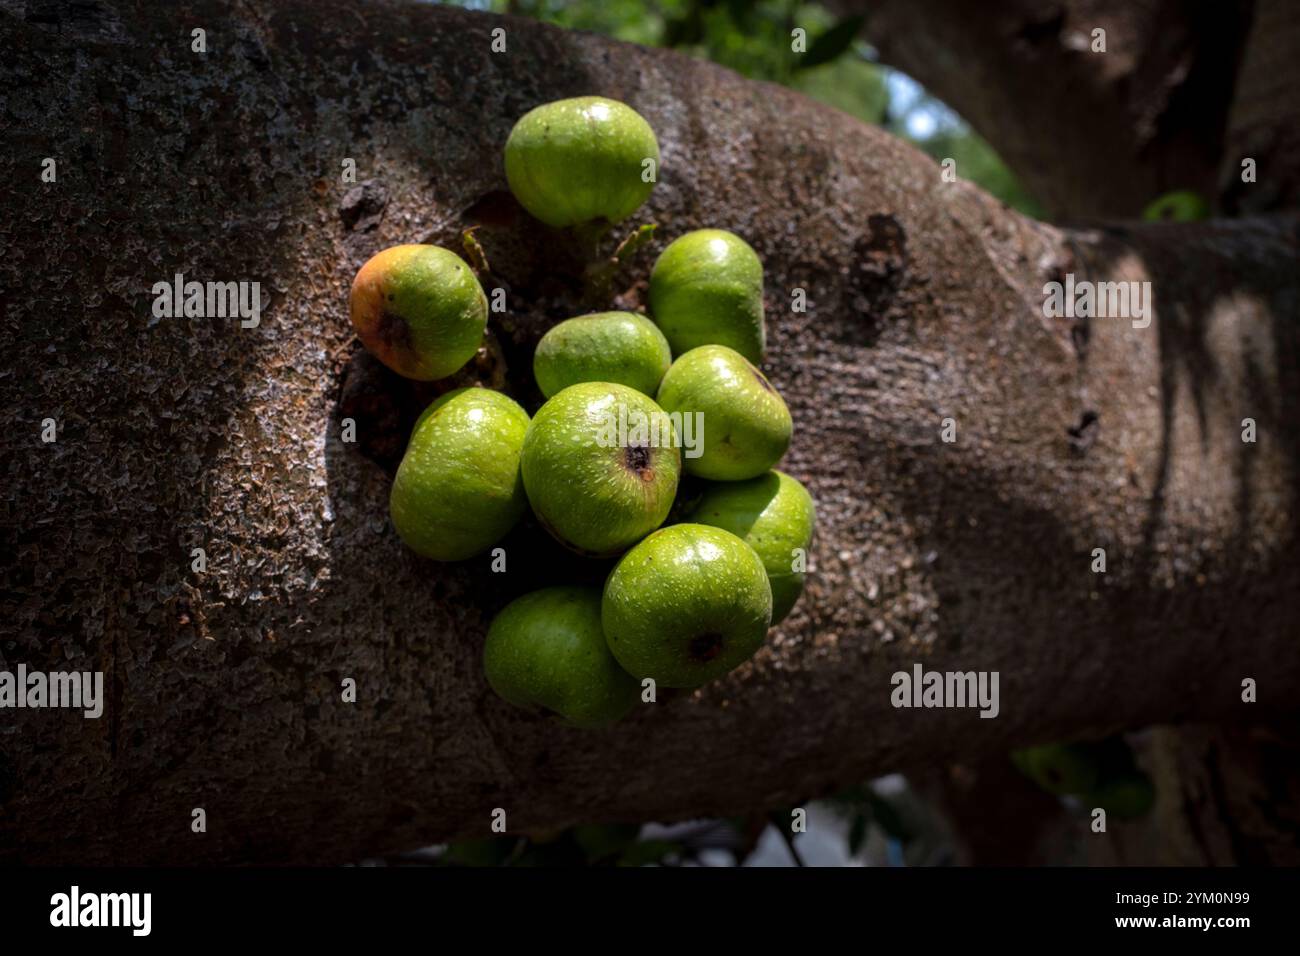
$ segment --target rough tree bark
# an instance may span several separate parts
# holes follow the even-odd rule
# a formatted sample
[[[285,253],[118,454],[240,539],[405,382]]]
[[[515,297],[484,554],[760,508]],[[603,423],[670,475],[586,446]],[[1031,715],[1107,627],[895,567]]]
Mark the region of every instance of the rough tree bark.
[[[0,747],[0,859],[29,862],[337,861],[486,832],[492,808],[506,808],[511,831],[603,820],[666,819],[793,803],[878,772],[1004,751],[1011,746],[1170,720],[1248,721],[1285,713],[1300,690],[1297,438],[1296,219],[1289,217],[1067,231],[1023,220],[897,140],[783,89],[751,83],[703,62],[513,20],[400,3],[191,4],[182,8],[107,2],[67,9],[0,0],[5,125],[15,132],[2,164],[6,366],[1,382],[5,479],[2,666],[105,671],[110,697],[102,720],[56,711],[5,712]],[[643,215],[670,236],[707,224],[742,233],[766,261],[771,377],[788,399],[798,431],[785,467],[810,485],[820,513],[806,597],[749,666],[696,693],[663,698],[608,733],[573,732],[498,702],[479,674],[485,625],[509,597],[546,582],[598,578],[605,568],[561,555],[530,525],[508,539],[509,573],[490,574],[487,559],[446,567],[414,558],[386,525],[388,470],[420,395],[359,357],[344,305],[354,269],[382,246],[416,240],[452,246],[475,223],[511,312],[493,318],[497,346],[471,371],[536,408],[528,354],[545,327],[585,305],[581,262],[559,237],[523,216],[505,191],[499,151],[514,118],[541,101],[587,92],[628,100],[658,130],[663,176]],[[1042,285],[1069,272],[1091,279],[1151,280],[1156,303],[1152,325],[1043,318]],[[178,272],[199,280],[260,280],[272,303],[256,330],[230,320],[154,319],[151,287]],[[892,708],[890,674],[918,662],[929,668],[1000,671],[1001,714]],[[623,276],[618,302],[638,304],[648,261]],[[1260,703],[1241,704],[1240,680],[1260,679]],[[340,442],[341,417],[357,418],[361,441]],[[41,158],[57,159],[58,183],[40,182]],[[1241,442],[1241,418],[1256,418],[1261,440]],[[208,572],[191,573],[191,548],[207,549]],[[190,52],[193,28],[206,29],[208,54]],[[506,28],[507,53],[489,52],[493,28]],[[790,312],[793,289],[807,289],[809,312]],[[59,421],[58,442],[40,441],[42,419]],[[1095,547],[1107,549],[1107,574],[1089,570]],[[190,831],[193,808],[206,809],[208,832]],[[339,183],[349,156],[365,183]],[[341,681],[351,677],[359,700],[341,703]],[[957,442],[940,441],[943,418],[956,422]]]
[[[830,0],[841,11],[865,14],[865,31],[887,62],[905,70],[960,109],[1055,215],[1075,220],[1134,213],[1166,189],[1194,188],[1227,214],[1254,214],[1300,207],[1300,124],[1293,89],[1300,69],[1300,14],[1288,0],[1267,0],[1199,6],[1161,0],[1053,0],[1030,3],[1008,0],[976,7],[940,0],[862,4],[859,0]],[[1237,734],[1190,726],[1185,742],[1177,729],[1165,728],[1145,738],[1146,762],[1159,772],[1162,798],[1140,841],[1133,826],[1116,841],[1086,841],[1091,862],[1223,863],[1235,858],[1240,862],[1293,861],[1300,832],[1300,778],[1294,756],[1300,737],[1285,743],[1273,727]],[[1047,817],[1048,801],[1022,786],[1021,801],[1008,800],[1005,760],[969,763],[934,777],[957,817],[979,802],[978,826],[967,829],[972,861],[1000,862],[1039,859],[1043,843],[1024,822],[1036,813]],[[996,830],[982,794],[998,794],[1008,828]],[[1091,50],[1092,30],[1106,30],[1106,53]],[[1266,172],[1249,183],[1242,180],[1244,159]],[[1047,842],[1060,851],[1054,833]]]
[[[1173,189],[1192,189],[1212,200],[1219,194],[1219,169],[1236,79],[1255,7],[1267,12],[1268,29],[1252,37],[1288,54],[1261,58],[1258,91],[1279,93],[1294,82],[1297,19],[1284,0],[1237,0],[1213,4],[1184,3],[1179,0],[1007,0],[975,4],[954,0],[830,0],[832,7],[865,15],[864,30],[885,61],[915,78],[969,121],[992,145],[1054,218],[1136,217],[1153,198]],[[1289,133],[1275,143],[1271,123],[1266,144],[1289,164],[1283,149]],[[1093,30],[1105,30],[1105,53],[1093,52]],[[1255,105],[1272,110],[1273,96],[1255,99]],[[1256,200],[1266,195],[1263,189],[1250,193]]]

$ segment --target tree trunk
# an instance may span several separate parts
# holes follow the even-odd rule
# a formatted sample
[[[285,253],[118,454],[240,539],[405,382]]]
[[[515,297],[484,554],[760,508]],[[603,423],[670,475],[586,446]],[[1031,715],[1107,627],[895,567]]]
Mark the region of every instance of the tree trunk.
[[[1150,200],[1171,190],[1193,190],[1212,200],[1217,195],[1219,166],[1238,68],[1254,6],[1285,8],[1286,0],[1235,0],[1212,4],[1183,3],[1178,0],[1007,0],[976,4],[945,0],[830,0],[832,7],[865,15],[864,30],[885,61],[911,75],[970,122],[994,147],[1029,190],[1055,218],[1137,217]],[[1295,29],[1276,35],[1275,43],[1294,53]]]
[[[520,21],[418,4],[302,0],[259,11],[242,4],[51,6],[0,0],[6,123],[16,146],[3,156],[3,260],[9,369],[0,381],[5,470],[3,668],[104,671],[109,702],[99,721],[57,710],[7,712],[0,742],[0,858],[28,862],[339,861],[487,832],[495,807],[513,832],[580,822],[679,818],[802,801],[877,772],[997,753],[1016,745],[1172,720],[1259,722],[1287,711],[1300,691],[1296,404],[1299,400],[1295,217],[1066,231],[1021,219],[897,140],[783,89],[750,82],[701,61]],[[538,102],[590,92],[626,100],[649,119],[662,144],[662,177],[643,215],[668,239],[702,225],[732,229],[751,241],[765,262],[771,378],[790,404],[797,432],[783,468],[807,482],[820,511],[805,597],[750,664],[693,694],[663,695],[608,732],[571,731],[496,700],[480,674],[481,642],[490,617],[515,595],[550,582],[599,579],[608,566],[565,556],[529,523],[507,539],[508,572],[493,574],[488,558],[441,566],[406,551],[386,521],[389,469],[421,394],[359,358],[345,303],[355,269],[383,246],[421,240],[454,248],[474,223],[510,309],[492,320],[498,346],[469,371],[537,408],[529,351],[549,324],[591,305],[574,248],[520,212],[505,190],[500,149],[515,119]],[[178,273],[202,281],[259,280],[272,299],[257,329],[230,319],[155,319],[151,288]],[[928,669],[1000,672],[1000,712],[894,709],[890,676],[919,662]],[[1151,281],[1154,320],[1044,318],[1043,285],[1065,277]],[[648,258],[620,282],[619,304],[641,304]],[[1259,703],[1241,702],[1245,677],[1260,681]],[[58,182],[41,182],[42,158],[56,159]],[[357,420],[358,442],[340,440],[342,418]],[[44,418],[58,420],[57,442],[40,441]],[[1245,417],[1258,422],[1258,442],[1241,441]],[[794,289],[807,290],[808,312],[790,310]],[[191,52],[194,28],[206,30],[207,53]],[[1091,571],[1094,548],[1106,549],[1107,572]],[[505,29],[506,53],[491,52],[493,29]],[[202,807],[208,831],[192,832],[192,810]],[[351,157],[362,185],[340,182]]]

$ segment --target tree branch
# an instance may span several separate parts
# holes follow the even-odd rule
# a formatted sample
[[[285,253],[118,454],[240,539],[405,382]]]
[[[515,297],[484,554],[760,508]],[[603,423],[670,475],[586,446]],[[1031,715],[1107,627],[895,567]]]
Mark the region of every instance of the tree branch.
[[[753,84],[703,62],[513,20],[418,4],[300,0],[257,17],[234,3],[160,9],[110,2],[52,21],[0,6],[1,74],[19,147],[1,158],[3,260],[10,371],[0,379],[4,480],[3,665],[105,671],[110,700],[99,721],[50,710],[9,712],[0,745],[0,859],[34,862],[338,861],[487,833],[493,808],[505,808],[511,833],[583,822],[677,818],[796,803],[876,772],[1164,719],[1264,719],[1300,693],[1294,629],[1298,597],[1294,218],[1066,233],[1018,218],[906,145],[783,89]],[[362,449],[381,447],[423,396],[356,361],[345,301],[353,273],[378,248],[419,238],[451,247],[474,224],[511,309],[492,318],[500,350],[472,369],[536,408],[529,350],[548,326],[577,307],[584,264],[505,196],[499,150],[515,118],[540,101],[592,92],[627,100],[657,129],[663,176],[642,218],[661,224],[656,243],[704,225],[736,230],[765,259],[771,379],[789,400],[797,435],[783,467],[809,484],[821,517],[806,596],[751,663],[698,693],[661,699],[607,733],[569,731],[496,700],[480,674],[481,643],[490,617],[514,595],[557,580],[598,580],[603,567],[559,554],[533,526],[511,535],[505,576],[479,561],[439,566],[414,557],[386,524],[389,474]],[[1157,309],[1151,326],[1044,319],[1042,285],[1066,274],[1152,281]],[[257,329],[224,319],[154,318],[150,288],[179,272],[202,281],[260,280],[271,301]],[[1001,714],[892,708],[890,675],[919,661],[928,669],[999,671]],[[339,176],[348,157],[369,187],[358,196]],[[1241,678],[1260,680],[1260,704],[1240,703]],[[359,443],[340,441],[340,418],[357,416]],[[207,29],[209,54],[189,52],[192,26]],[[1242,444],[1240,420],[1257,418],[1259,443]],[[44,156],[58,159],[58,183],[39,182]],[[60,422],[57,443],[39,441],[44,417]],[[489,52],[494,27],[506,27],[508,53]],[[809,312],[790,312],[793,289],[807,289]],[[1107,574],[1089,570],[1095,547],[1107,549]],[[192,548],[206,548],[207,572],[191,571]],[[190,830],[195,807],[206,809],[207,833]],[[1093,413],[1085,443],[1066,431]],[[940,441],[944,418],[954,419],[957,442]]]
[[[832,0],[831,6],[866,15],[864,31],[885,61],[911,75],[969,121],[1056,219],[1136,218],[1152,199],[1170,190],[1194,190],[1211,200],[1218,192],[1218,171],[1234,82],[1250,19],[1251,3],[1189,4],[1166,0],[1004,0],[976,5],[953,0]],[[1093,51],[1093,30],[1105,30],[1105,52]]]

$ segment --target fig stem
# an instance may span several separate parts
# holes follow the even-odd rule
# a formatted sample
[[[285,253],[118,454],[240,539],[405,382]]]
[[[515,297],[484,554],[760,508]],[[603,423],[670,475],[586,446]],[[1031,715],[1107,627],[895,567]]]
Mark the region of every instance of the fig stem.
[[[462,244],[472,269],[481,276],[489,274],[491,270],[485,251],[474,234],[481,226],[475,225],[462,230]]]
[[[587,296],[589,300],[600,302],[608,301],[614,281],[620,269],[631,261],[652,239],[658,224],[650,223],[637,227],[621,240],[612,255],[607,258],[592,262],[587,268]],[[602,231],[607,232],[610,226],[602,226]]]
[[[637,254],[643,247],[651,241],[657,228],[657,224],[649,223],[638,227],[622,240],[614,252],[613,259],[619,265],[624,264]]]
[[[612,228],[614,224],[602,219],[579,224],[573,227],[573,233],[578,241],[584,257],[588,259],[595,258],[600,243]]]

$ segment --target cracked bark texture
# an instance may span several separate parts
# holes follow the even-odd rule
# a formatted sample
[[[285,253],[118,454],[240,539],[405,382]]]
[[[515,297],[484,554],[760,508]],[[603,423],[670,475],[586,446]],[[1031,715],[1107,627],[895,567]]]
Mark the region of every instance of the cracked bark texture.
[[[512,833],[596,821],[672,819],[803,801],[874,773],[998,753],[1019,745],[1168,721],[1247,722],[1288,712],[1300,687],[1297,614],[1297,221],[1292,217],[1067,231],[1022,219],[896,139],[783,89],[747,81],[707,63],[526,22],[416,4],[330,2],[53,5],[0,0],[9,148],[2,157],[6,367],[0,381],[4,474],[2,667],[105,671],[109,701],[100,721],[61,711],[6,711],[0,740],[0,860],[34,863],[335,862],[487,832],[493,808],[505,808]],[[535,411],[529,352],[548,326],[590,304],[580,247],[525,217],[506,193],[500,151],[514,119],[545,100],[594,92],[627,101],[653,124],[662,148],[661,181],[636,221],[657,221],[662,243],[694,227],[721,226],[746,237],[766,263],[770,377],[789,402],[797,432],[783,468],[806,482],[819,506],[806,595],[751,663],[697,693],[661,697],[609,732],[572,731],[497,701],[480,674],[480,649],[490,617],[515,595],[549,582],[598,579],[606,567],[563,555],[528,523],[507,539],[508,573],[492,574],[488,559],[438,566],[407,552],[387,523],[388,477],[412,412],[435,391],[399,383],[358,352],[345,307],[355,269],[381,247],[416,240],[458,248],[461,230],[475,224],[510,312],[492,317],[493,340],[461,378],[501,386]],[[178,273],[203,281],[259,280],[271,300],[256,330],[227,319],[154,319],[151,286]],[[1041,286],[1072,271],[1080,278],[1152,281],[1153,323],[1044,319]],[[1000,671],[1001,714],[892,708],[890,674],[919,662],[929,669]],[[641,304],[648,254],[622,274],[614,303]],[[1260,680],[1260,703],[1241,704],[1241,678]],[[42,157],[57,159],[58,183],[39,181]],[[358,443],[340,441],[341,418],[357,419]],[[208,54],[190,52],[192,28],[207,30]],[[1243,417],[1258,420],[1259,442],[1241,442]],[[341,183],[343,159],[355,158],[360,184]],[[39,441],[45,417],[60,422],[57,443]],[[489,52],[493,28],[506,28],[507,53]],[[790,312],[793,289],[807,289],[808,313]],[[1107,574],[1089,571],[1095,547],[1107,549]],[[191,572],[192,548],[206,548],[208,572]],[[190,832],[194,807],[207,811],[207,833]],[[343,679],[357,681],[357,703],[341,702]],[[939,440],[945,417],[956,422],[957,442]]]

